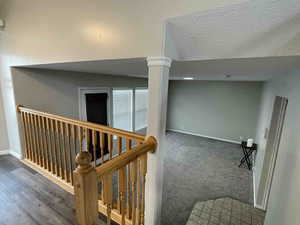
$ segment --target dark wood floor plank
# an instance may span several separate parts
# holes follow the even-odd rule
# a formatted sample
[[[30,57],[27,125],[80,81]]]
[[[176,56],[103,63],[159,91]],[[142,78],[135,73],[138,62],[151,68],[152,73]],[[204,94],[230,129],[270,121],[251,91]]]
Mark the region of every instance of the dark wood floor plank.
[[[28,188],[30,188],[32,193],[41,201],[46,203],[49,207],[66,220],[71,223],[76,223],[75,215],[75,211],[73,207],[74,205],[74,197],[70,194],[51,182],[45,178],[46,179],[41,179],[41,175],[34,176],[25,170],[19,169],[15,171],[14,170],[13,175],[14,179],[18,181],[18,183],[22,183],[24,185],[28,185]]]
[[[74,196],[67,192],[38,173],[11,156],[0,156],[0,164],[3,163],[0,167],[0,225],[77,225],[74,207]],[[103,217],[99,217],[97,223],[99,225],[106,225],[103,221]]]
[[[27,213],[34,212],[32,215],[37,221],[44,221],[44,224],[74,224],[74,220],[70,220],[66,218],[64,214],[58,211],[58,204],[55,204],[54,199],[47,193],[41,189],[39,189],[39,183],[34,183],[34,179],[29,176],[25,176],[21,177],[25,180],[21,179],[13,173],[10,173],[9,176],[6,180],[6,187],[10,189],[5,191],[10,192],[11,196],[12,195],[21,208],[23,208]],[[27,208],[26,203],[31,203]],[[51,214],[51,217],[46,216]],[[17,170],[23,170],[21,168]],[[28,181],[26,183],[22,181]]]
[[[7,156],[4,157],[0,156],[0,173],[0,225],[72,225],[76,224],[75,211],[73,207],[74,200],[74,196],[73,196],[37,173],[28,169],[21,163]]]
[[[3,188],[3,182],[2,184],[0,180],[0,224],[3,225],[17,225],[21,224],[28,225],[40,225],[34,219],[20,208],[11,194],[7,192],[6,188]]]

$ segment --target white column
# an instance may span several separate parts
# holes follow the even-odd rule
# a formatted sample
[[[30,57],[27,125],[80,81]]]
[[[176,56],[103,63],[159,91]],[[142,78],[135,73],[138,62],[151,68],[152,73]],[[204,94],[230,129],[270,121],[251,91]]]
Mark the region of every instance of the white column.
[[[147,170],[145,204],[146,202],[145,211],[145,225],[160,225],[162,202],[163,180],[163,164],[165,145],[166,120],[168,92],[169,70],[172,60],[166,57],[148,57],[147,59],[149,71],[148,72],[148,85],[149,95],[148,118],[147,136],[154,136],[158,142],[158,148],[154,154],[148,154],[148,165]]]

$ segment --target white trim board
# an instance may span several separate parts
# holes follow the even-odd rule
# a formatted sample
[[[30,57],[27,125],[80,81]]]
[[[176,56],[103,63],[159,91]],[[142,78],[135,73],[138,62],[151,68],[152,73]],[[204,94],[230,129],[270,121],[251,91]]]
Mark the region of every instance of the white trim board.
[[[0,150],[0,155],[8,155],[10,151],[8,150]]]
[[[256,203],[256,189],[255,174],[255,168],[253,165],[252,169],[252,173],[253,185],[253,200],[254,206],[255,208],[257,204]]]
[[[18,159],[22,159],[22,155],[11,150],[1,150],[0,153],[0,155],[12,155],[14,157]]]
[[[266,180],[263,180],[261,185],[263,188],[263,197],[261,205],[262,205],[264,209],[267,209],[268,203],[269,198],[271,190],[272,182],[274,175],[278,153],[280,150],[280,143],[283,130],[288,103],[288,99],[280,96],[276,96],[273,105],[272,117],[271,118],[269,132],[266,144],[265,151],[267,152],[271,152],[271,156],[269,162],[264,158],[263,164],[269,163],[266,165],[268,166],[267,170],[267,176]]]
[[[20,160],[23,159],[22,155],[19,153],[15,152],[11,150],[10,149],[9,154]]]
[[[226,139],[220,138],[204,135],[199,134],[191,132],[181,130],[173,129],[166,129],[167,131],[171,131],[180,133],[192,135],[202,137],[216,140],[221,141],[237,144],[239,144],[242,142]]]
[[[254,204],[254,207],[265,211],[265,209],[262,205],[258,204],[257,205],[256,198],[256,186],[255,171],[255,167],[252,167],[252,172],[253,176],[252,174],[253,178],[252,176],[253,180],[253,196],[254,200],[253,198],[254,202],[253,200]]]

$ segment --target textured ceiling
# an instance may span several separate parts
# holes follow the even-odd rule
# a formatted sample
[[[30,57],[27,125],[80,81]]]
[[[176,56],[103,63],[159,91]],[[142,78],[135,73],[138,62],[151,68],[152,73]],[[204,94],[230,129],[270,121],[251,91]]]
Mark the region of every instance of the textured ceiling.
[[[289,71],[292,70],[300,69],[300,56],[286,56],[282,57],[247,58],[243,59],[218,59],[210,60],[188,61],[173,61],[170,73],[170,79],[182,79],[185,77],[193,77],[197,80],[247,80],[251,81],[256,80],[258,81],[270,79],[274,74],[284,74]],[[102,74],[121,75],[139,77],[147,77],[147,64],[145,58],[137,58],[135,59],[105,60],[99,61],[89,61],[40,65],[28,66],[28,67],[33,68],[59,70],[94,73]],[[226,75],[230,75],[229,79]]]
[[[221,58],[257,57],[268,56],[293,55],[300,55],[300,0],[252,0],[243,3],[198,13],[186,16],[174,18],[168,20],[168,29],[177,49],[179,60],[191,60]]]

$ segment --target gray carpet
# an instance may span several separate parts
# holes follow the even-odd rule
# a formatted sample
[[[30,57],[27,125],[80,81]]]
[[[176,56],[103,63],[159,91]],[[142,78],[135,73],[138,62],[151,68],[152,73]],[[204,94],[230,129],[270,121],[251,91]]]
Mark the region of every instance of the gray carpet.
[[[163,197],[162,220],[162,225],[185,225],[196,202],[201,201],[211,200],[224,197],[230,197],[241,201],[245,203],[253,203],[253,193],[252,172],[244,168],[238,168],[239,161],[242,155],[239,145],[188,135],[172,132],[167,132],[167,140],[168,144],[164,164],[164,184]]]

